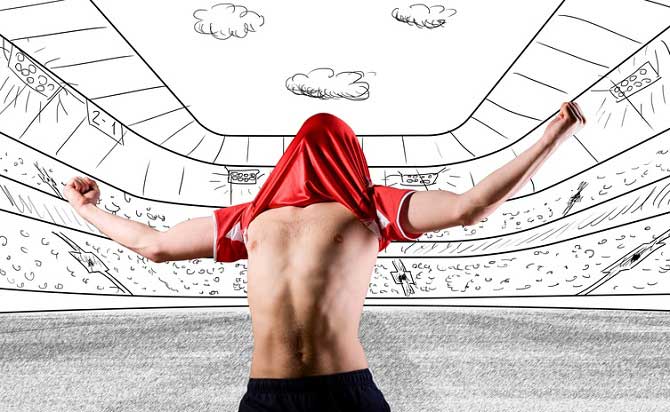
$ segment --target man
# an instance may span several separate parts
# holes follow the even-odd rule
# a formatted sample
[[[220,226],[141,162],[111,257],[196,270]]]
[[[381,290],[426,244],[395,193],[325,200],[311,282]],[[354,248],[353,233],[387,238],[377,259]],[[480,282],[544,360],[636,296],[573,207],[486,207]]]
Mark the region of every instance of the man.
[[[358,334],[360,318],[377,254],[392,240],[416,240],[422,233],[460,225],[473,225],[488,215],[526,183],[562,141],[584,125],[585,119],[577,103],[564,103],[539,140],[516,158],[492,173],[467,192],[458,194],[443,190],[416,191],[372,184],[365,158],[354,132],[340,118],[324,113],[312,116],[303,125],[252,202],[215,210],[212,216],[190,219],[162,232],[97,208],[99,193],[96,183],[89,178],[74,177],[66,185],[65,196],[78,213],[112,239],[154,262],[211,257],[220,262],[248,258],[248,299],[251,316],[254,347],[247,391],[239,405],[239,411],[390,411],[389,406],[374,382]]]

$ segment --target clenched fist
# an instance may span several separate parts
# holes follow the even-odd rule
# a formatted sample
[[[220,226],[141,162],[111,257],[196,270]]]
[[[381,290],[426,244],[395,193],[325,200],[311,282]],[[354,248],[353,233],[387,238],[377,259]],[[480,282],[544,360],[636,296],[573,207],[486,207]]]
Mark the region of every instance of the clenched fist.
[[[545,133],[550,140],[558,142],[575,133],[585,125],[586,119],[578,104],[574,102],[566,102],[561,105],[558,115],[550,121],[546,129]]]
[[[96,205],[100,196],[100,191],[95,181],[87,177],[74,177],[69,180],[64,189],[64,195],[66,199],[74,209],[78,211],[83,205],[90,204]]]

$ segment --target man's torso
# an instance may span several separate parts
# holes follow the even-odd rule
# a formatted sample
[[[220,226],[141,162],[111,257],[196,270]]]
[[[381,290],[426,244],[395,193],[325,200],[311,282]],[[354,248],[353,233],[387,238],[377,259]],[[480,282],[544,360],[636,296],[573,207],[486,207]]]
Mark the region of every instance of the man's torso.
[[[337,373],[367,368],[367,361],[358,337],[360,318],[378,250],[378,239],[354,214],[338,202],[321,202],[302,207],[290,206],[266,210],[255,218],[249,225],[247,233],[248,273],[248,298],[251,315],[254,346],[250,377],[255,378],[286,378]]]

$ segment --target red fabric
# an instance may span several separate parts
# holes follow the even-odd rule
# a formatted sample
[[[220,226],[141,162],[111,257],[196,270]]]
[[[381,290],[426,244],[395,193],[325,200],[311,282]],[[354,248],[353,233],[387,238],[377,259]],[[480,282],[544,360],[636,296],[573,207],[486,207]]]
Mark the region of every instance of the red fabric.
[[[337,201],[348,208],[372,231],[378,235],[380,252],[393,240],[416,240],[421,234],[403,232],[399,222],[399,211],[402,204],[414,190],[375,185],[371,181],[365,156],[355,134],[345,122],[333,115],[322,113],[311,117],[304,123],[267,179],[253,201],[215,210],[216,232],[214,255],[215,261],[230,262],[247,258],[246,243],[246,229],[251,221],[265,210],[287,206],[303,207],[313,203]]]

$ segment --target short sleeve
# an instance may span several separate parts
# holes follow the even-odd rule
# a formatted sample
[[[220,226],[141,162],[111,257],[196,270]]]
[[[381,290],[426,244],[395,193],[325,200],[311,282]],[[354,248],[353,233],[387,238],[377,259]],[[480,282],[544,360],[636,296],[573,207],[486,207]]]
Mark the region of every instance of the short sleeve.
[[[415,190],[409,189],[403,189],[381,185],[374,185],[374,195],[381,232],[385,246],[392,241],[398,241],[415,240],[421,236],[421,233],[414,233],[405,231],[400,224],[400,212],[404,204]]]
[[[214,225],[214,232],[213,257],[215,262],[233,262],[240,259],[245,259],[248,257],[241,227],[241,216],[249,202],[228,207],[217,209],[213,211]]]

